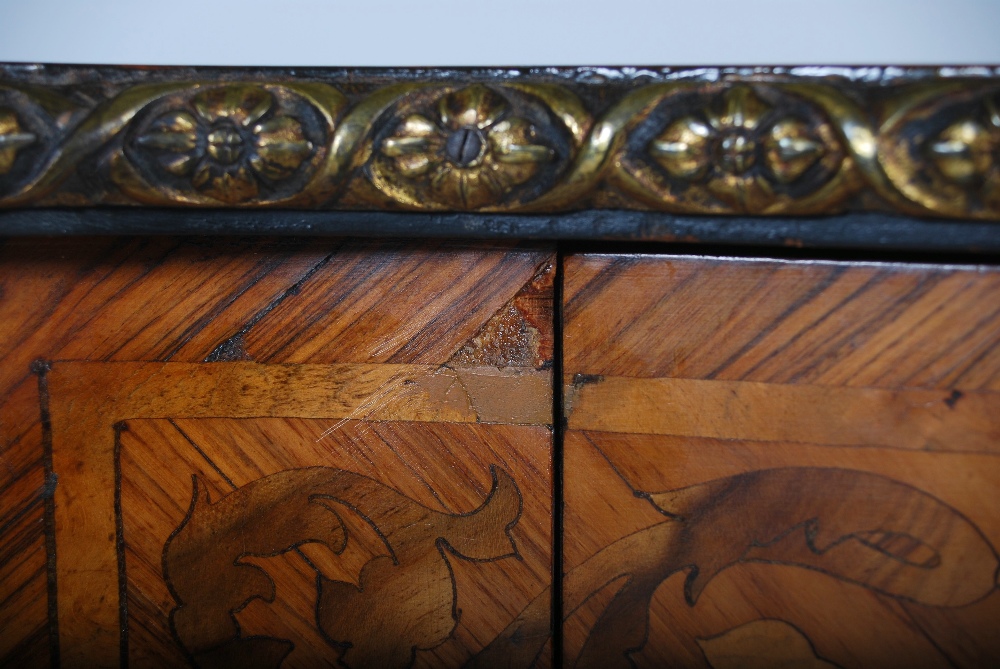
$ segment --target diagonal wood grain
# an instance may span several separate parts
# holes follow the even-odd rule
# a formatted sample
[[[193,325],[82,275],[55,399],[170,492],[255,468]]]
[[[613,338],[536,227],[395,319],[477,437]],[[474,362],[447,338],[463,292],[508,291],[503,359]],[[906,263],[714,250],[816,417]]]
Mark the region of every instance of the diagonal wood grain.
[[[1000,456],[996,452],[1000,371],[1000,272],[997,268],[576,254],[564,262],[564,394],[567,425],[564,448],[565,647],[569,666],[744,666],[981,667],[1000,661],[994,632],[1000,622],[998,581],[1000,533],[993,502],[1000,491]]]
[[[515,297],[526,290],[551,307],[551,252],[544,248],[469,243],[288,239],[213,240],[146,237],[142,239],[4,240],[0,251],[0,535],[0,664],[46,665],[55,627],[50,628],[44,525],[46,500],[53,487],[45,485],[45,463],[36,378],[29,371],[34,360],[203,362],[245,360],[268,362],[393,362],[443,366],[461,350],[475,353],[450,364],[475,380],[495,361],[477,351],[476,335],[528,372],[551,364],[551,320],[533,318],[531,306]],[[503,342],[487,326],[501,316],[522,335]],[[61,661],[68,666],[87,660],[86,644],[70,644]],[[539,276],[548,276],[539,289],[528,289]]]
[[[296,263],[293,255],[303,243],[287,248],[266,262],[254,254],[244,256],[233,244],[213,246],[184,240],[152,239],[142,240],[94,239],[89,240],[6,240],[0,248],[0,415],[0,455],[5,466],[0,468],[2,508],[38,533],[44,526],[43,496],[45,483],[37,382],[29,370],[36,358],[78,357],[85,359],[160,359],[177,357],[176,348],[211,325],[212,319],[256,287],[258,300],[278,295],[309,261]],[[0,580],[0,618],[16,619],[19,624],[0,626],[0,663],[27,661],[48,664],[49,631],[45,542],[42,538],[24,544],[23,537],[5,525],[0,528],[0,545],[17,548],[18,571]],[[196,352],[191,359],[201,360],[211,349]],[[192,270],[192,279],[181,278],[187,270]],[[6,560],[0,569],[14,568]],[[15,489],[34,493],[14,494]]]
[[[1000,303],[1000,275],[989,269],[867,263],[797,262],[758,260],[680,259],[666,260],[650,256],[587,255],[570,257],[566,263],[565,314],[566,369],[613,376],[689,378],[864,387],[900,387],[1000,389]]]
[[[513,247],[501,250],[486,246],[439,242],[428,244],[420,254],[414,254],[405,243],[392,241],[344,245],[296,290],[295,299],[285,300],[268,311],[242,337],[244,351],[249,358],[262,362],[379,362],[425,364],[440,364],[449,358],[525,285],[531,281],[547,257],[535,250]]]
[[[49,666],[49,646],[53,640],[49,627],[49,583],[45,536],[45,510],[46,480],[40,427],[38,426],[37,385],[30,378],[9,393],[5,401],[0,405],[0,666]]]

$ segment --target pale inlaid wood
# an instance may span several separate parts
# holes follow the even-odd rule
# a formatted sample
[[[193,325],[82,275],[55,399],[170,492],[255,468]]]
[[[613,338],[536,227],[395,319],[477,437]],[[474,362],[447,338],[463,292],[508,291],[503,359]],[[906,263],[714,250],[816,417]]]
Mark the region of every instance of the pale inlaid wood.
[[[564,450],[564,628],[567,666],[808,667],[990,666],[1000,659],[995,630],[1000,622],[1000,598],[996,580],[1000,534],[994,503],[1000,490],[998,383],[1000,376],[1000,273],[993,268],[580,254],[566,259],[564,300],[566,432]]]
[[[144,526],[161,516],[156,503],[135,498],[165,481],[167,472],[185,482],[184,507],[191,502],[191,472],[169,454],[194,448],[170,422],[201,421],[192,438],[216,416],[323,416],[308,429],[330,447],[344,430],[372,442],[383,454],[367,453],[369,470],[397,472],[381,481],[391,488],[416,476],[421,495],[455,500],[441,515],[467,513],[469,500],[484,501],[492,466],[502,484],[508,471],[529,479],[513,483],[527,503],[512,536],[522,560],[501,557],[464,568],[465,558],[433,552],[434,561],[452,563],[464,615],[439,651],[416,651],[422,662],[460,664],[502,631],[550,579],[550,456],[553,255],[544,248],[509,244],[328,240],[233,240],[146,238],[6,241],[0,252],[0,340],[4,364],[0,368],[0,449],[5,467],[0,468],[0,624],[0,664],[48,665],[50,649],[64,666],[117,665],[122,658],[187,664],[189,652],[164,626],[164,607],[178,605],[164,584],[163,562],[146,555],[126,585],[119,581],[120,565],[137,555],[115,518]],[[125,496],[116,492],[116,444],[125,454],[147,426],[166,423],[168,438],[154,442],[161,463],[143,468],[146,482]],[[312,566],[283,554],[260,562],[278,584],[288,582],[295,610],[316,593]],[[315,614],[294,661],[343,652],[317,629]],[[244,460],[271,452],[275,434],[258,431],[239,444]],[[256,603],[239,615],[259,615],[253,633],[287,629]],[[355,466],[328,453],[310,460],[332,471]],[[363,551],[341,560],[354,579],[365,563]],[[199,397],[203,408],[187,418],[170,413]],[[403,470],[389,467],[406,448],[417,448]],[[51,444],[55,477],[46,485],[47,444]],[[161,543],[179,526],[157,526]],[[437,448],[451,460],[420,460]],[[477,451],[479,443],[499,444],[500,451]],[[51,439],[41,418],[51,408]],[[264,479],[278,472],[273,464],[259,472]],[[361,538],[366,523],[347,525]],[[229,380],[216,387],[200,383],[212,378]],[[384,429],[400,424],[396,441]],[[291,441],[304,449],[302,433]],[[123,615],[129,636],[121,637]]]

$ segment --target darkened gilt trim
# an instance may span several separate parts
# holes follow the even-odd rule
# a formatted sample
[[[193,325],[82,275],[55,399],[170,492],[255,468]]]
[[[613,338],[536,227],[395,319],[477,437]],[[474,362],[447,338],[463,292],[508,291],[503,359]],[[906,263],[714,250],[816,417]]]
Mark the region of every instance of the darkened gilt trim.
[[[653,212],[587,210],[578,212],[527,215],[447,213],[262,211],[204,209],[176,210],[153,208],[91,208],[83,209],[31,209],[0,211],[0,235],[169,235],[186,234],[211,235],[352,236],[377,237],[554,240],[672,242],[719,245],[800,248],[947,252],[997,255],[1000,251],[1000,226],[990,222],[919,219],[879,213],[852,213],[821,217],[677,216]]]
[[[897,213],[917,217],[1000,220],[1000,68],[556,68],[457,70],[391,70],[148,68],[0,65],[0,208],[117,205],[437,212],[546,213],[596,209],[655,211],[678,215],[806,216],[861,212]]]

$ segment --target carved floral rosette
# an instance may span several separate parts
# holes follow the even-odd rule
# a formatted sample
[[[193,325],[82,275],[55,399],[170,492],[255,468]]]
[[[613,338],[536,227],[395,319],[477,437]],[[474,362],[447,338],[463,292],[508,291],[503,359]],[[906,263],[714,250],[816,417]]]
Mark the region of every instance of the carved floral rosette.
[[[917,91],[897,101],[880,129],[878,149],[879,160],[894,188],[910,201],[927,210],[950,217],[996,218],[1000,213],[1000,87],[994,86],[974,89],[952,86],[944,89]]]
[[[575,149],[573,136],[546,105],[529,91],[475,84],[458,88],[432,88],[419,91],[398,101],[377,124],[371,143],[371,159],[366,166],[366,173],[374,187],[393,201],[410,208],[442,210],[468,210],[508,208],[533,200],[550,188],[564,171]]]
[[[326,156],[332,125],[314,101],[290,87],[241,84],[192,87],[161,97],[141,110],[122,135],[121,152],[111,157],[111,177],[119,187],[136,200],[158,204],[172,202],[203,205],[238,205],[251,202],[262,204],[280,203],[301,197]],[[336,96],[328,96],[335,109],[341,105]]]
[[[626,125],[625,150],[615,179],[623,189],[653,206],[698,213],[740,213],[757,214],[814,213],[837,204],[851,189],[852,164],[844,140],[836,131],[822,108],[807,98],[773,86],[738,85],[664,89],[663,94],[655,96],[649,112]]]
[[[98,90],[0,81],[0,207],[128,204],[434,211],[555,212],[589,208],[643,209],[680,214],[809,215],[856,211],[895,211],[916,216],[1000,219],[1000,88],[995,77],[952,79],[930,76],[874,83],[764,72],[626,85],[571,81],[513,73],[434,79],[359,77],[265,80],[155,81],[155,75]]]

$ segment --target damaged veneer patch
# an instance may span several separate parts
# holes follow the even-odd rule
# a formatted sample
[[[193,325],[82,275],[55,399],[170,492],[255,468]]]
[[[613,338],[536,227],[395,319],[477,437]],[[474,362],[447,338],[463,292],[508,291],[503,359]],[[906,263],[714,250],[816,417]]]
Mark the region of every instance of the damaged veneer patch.
[[[456,402],[465,402],[476,418],[476,422],[524,425],[548,425],[552,424],[551,385],[551,371],[518,368],[471,367],[467,368],[443,368],[423,382],[433,386],[427,389],[430,396],[451,406]],[[442,397],[438,395],[444,379],[450,379]]]
[[[553,290],[556,266],[551,262],[546,262],[536,272],[532,279],[482,326],[479,331],[458,350],[448,363],[452,366],[470,367],[487,366],[502,368],[518,367],[541,368],[551,367],[554,353],[554,331]]]

